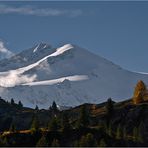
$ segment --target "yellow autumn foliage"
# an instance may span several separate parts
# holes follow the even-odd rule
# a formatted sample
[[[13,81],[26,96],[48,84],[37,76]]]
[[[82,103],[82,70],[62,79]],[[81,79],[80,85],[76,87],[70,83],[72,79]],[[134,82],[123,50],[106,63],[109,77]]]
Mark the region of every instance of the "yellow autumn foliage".
[[[146,91],[146,86],[142,80],[140,80],[137,84],[135,88],[133,98],[133,102],[134,104],[138,104],[144,102],[144,95],[147,90]]]

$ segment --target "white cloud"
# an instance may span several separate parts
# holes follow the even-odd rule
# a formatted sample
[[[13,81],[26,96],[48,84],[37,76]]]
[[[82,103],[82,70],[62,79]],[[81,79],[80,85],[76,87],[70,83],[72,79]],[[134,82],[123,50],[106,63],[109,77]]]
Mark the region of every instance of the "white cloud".
[[[12,70],[13,71],[9,71],[6,75],[5,72],[1,72],[0,75],[0,86],[5,87],[12,87],[25,83],[33,82],[36,78],[38,76],[34,75],[31,76],[27,75],[22,75],[18,73],[17,72]]]
[[[0,86],[3,87],[13,87],[20,84],[32,82],[36,79],[37,76],[35,75],[24,75],[20,72],[16,70],[9,70],[11,71],[1,72],[0,73]],[[13,55],[15,55],[10,51],[4,46],[4,42],[0,40],[0,59],[7,58]]]
[[[70,10],[72,9],[67,10],[63,9],[59,9],[47,8],[39,8],[28,6],[15,7],[6,5],[0,5],[0,14],[20,14],[27,15],[42,16],[63,16],[74,17],[78,16],[82,14],[82,10],[78,9]]]
[[[4,46],[4,42],[0,40],[0,59],[12,57],[10,56],[15,55],[13,53]]]

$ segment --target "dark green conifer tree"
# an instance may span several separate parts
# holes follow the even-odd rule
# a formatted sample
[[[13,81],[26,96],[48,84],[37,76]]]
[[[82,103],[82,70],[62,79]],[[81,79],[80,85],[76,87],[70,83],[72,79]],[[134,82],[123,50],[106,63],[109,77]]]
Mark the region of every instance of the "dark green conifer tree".
[[[36,104],[35,110],[38,111],[39,109],[39,108]]]
[[[58,121],[56,117],[55,117],[49,122],[49,126],[48,127],[50,131],[57,131],[59,126],[58,123]]]
[[[108,135],[112,137],[113,135],[112,127],[111,122],[108,127]]]
[[[5,143],[3,141],[1,137],[0,140],[0,147],[7,147],[3,144]]]
[[[78,128],[83,127],[87,127],[89,124],[89,115],[86,108],[86,105],[83,105],[81,108],[80,112],[80,116],[78,120]]]
[[[138,133],[139,131],[138,137],[138,141],[142,143],[146,140],[143,138],[145,138],[143,132],[144,134],[145,129],[145,125],[144,125],[143,121],[141,121],[138,127]]]
[[[123,128],[123,137],[126,141],[127,135],[127,130],[125,126]]]
[[[32,120],[31,129],[33,131],[38,131],[39,129],[39,121],[37,116],[34,116]]]
[[[71,126],[69,122],[69,120],[67,114],[68,113],[63,113],[62,116],[62,129],[64,132],[68,132],[71,128]]]
[[[97,147],[97,142],[93,135],[90,133],[89,132],[86,136],[82,136],[80,140],[79,145],[81,147]]]
[[[23,106],[22,102],[20,101],[19,100],[18,105],[21,109]]]
[[[57,139],[53,139],[51,146],[52,147],[60,147],[59,140]]]
[[[94,134],[88,133],[86,136],[86,140],[88,147],[96,147],[97,146],[97,142],[94,136],[92,135]]]
[[[14,105],[15,103],[13,97],[11,100],[11,105]]]
[[[99,147],[107,147],[107,145],[104,139],[101,139],[99,143]]]
[[[144,143],[143,142],[144,140],[142,139],[144,139],[142,135],[141,129],[143,125],[143,123],[141,123],[138,127],[134,127],[133,130],[133,141],[138,142]]]
[[[55,112],[59,111],[58,110],[57,105],[55,101],[53,101],[52,106],[52,110]]]
[[[133,140],[134,142],[138,142],[138,129],[139,128],[135,127],[133,129]]]
[[[9,142],[7,137],[5,137],[3,141],[2,140],[4,147],[9,147]]]
[[[113,113],[114,109],[114,104],[111,98],[110,97],[107,101],[106,107],[106,111],[108,115],[111,115]]]
[[[106,106],[106,123],[107,127],[109,127],[111,120],[112,114],[113,116],[114,108],[114,103],[110,97],[107,101],[105,108]]]
[[[16,128],[14,124],[15,123],[11,123],[9,131],[12,132],[16,132]]]
[[[48,141],[46,137],[46,135],[42,135],[42,136],[39,140],[36,145],[36,147],[48,147],[49,145],[48,146]]]
[[[120,123],[117,128],[116,135],[116,139],[122,139],[123,138],[123,134],[122,129]]]
[[[79,142],[79,147],[87,147],[86,136],[82,136]]]

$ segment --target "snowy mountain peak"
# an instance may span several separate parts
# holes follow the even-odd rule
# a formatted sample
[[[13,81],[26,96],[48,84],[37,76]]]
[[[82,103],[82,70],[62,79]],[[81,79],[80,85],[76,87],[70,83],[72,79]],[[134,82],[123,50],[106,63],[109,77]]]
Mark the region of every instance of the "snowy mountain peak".
[[[3,59],[5,60],[0,61],[0,71],[3,71],[12,70],[26,66],[27,66],[34,63],[47,56],[55,52],[55,49],[52,49],[51,45],[42,42],[33,47],[28,49],[24,50],[21,52],[15,55],[8,59]]]
[[[62,46],[64,48],[70,48],[68,49],[73,48],[74,48],[75,45],[69,43]]]
[[[71,44],[67,44],[63,46],[56,49],[56,50],[57,51],[50,55],[51,56],[57,56],[64,53],[64,52],[74,48]]]
[[[9,99],[14,98],[17,103],[20,99],[25,106],[29,106],[31,107],[37,105],[42,108],[48,108],[54,100],[59,106],[75,106],[84,103],[97,103],[105,101],[107,98],[111,97],[117,100],[121,100],[124,98],[128,98],[132,95],[134,87],[138,80],[144,80],[145,83],[148,84],[148,74],[140,74],[132,72],[126,70],[106,59],[93,53],[88,50],[72,44],[66,44],[58,48],[53,48],[48,44],[44,43],[40,43],[32,48],[25,50],[18,54],[8,59],[6,59],[0,62],[0,91],[3,98]]]
[[[34,49],[33,52],[36,52],[43,49],[51,48],[51,45],[50,45],[46,43],[40,42],[42,43],[37,44]]]

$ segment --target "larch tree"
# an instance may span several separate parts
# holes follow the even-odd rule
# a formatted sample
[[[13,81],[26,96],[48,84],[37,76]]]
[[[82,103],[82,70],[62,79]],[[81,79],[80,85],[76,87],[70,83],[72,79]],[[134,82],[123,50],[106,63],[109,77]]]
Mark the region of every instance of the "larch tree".
[[[140,80],[137,84],[134,91],[133,98],[133,103],[136,104],[142,103],[144,101],[143,97],[145,92],[146,92],[146,86],[142,80]]]

